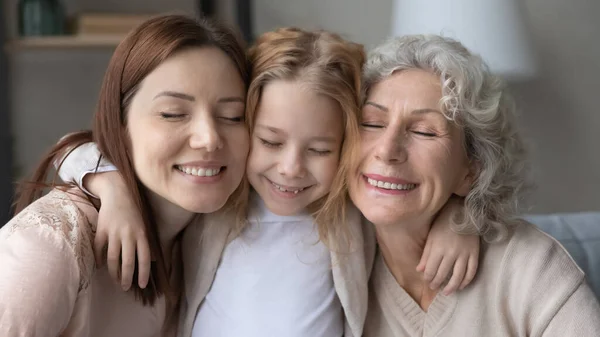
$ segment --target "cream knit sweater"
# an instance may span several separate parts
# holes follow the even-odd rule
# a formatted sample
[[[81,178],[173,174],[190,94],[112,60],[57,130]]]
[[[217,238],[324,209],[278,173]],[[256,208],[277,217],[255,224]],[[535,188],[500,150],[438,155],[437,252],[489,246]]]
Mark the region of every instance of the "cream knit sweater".
[[[509,239],[499,244],[483,244],[479,271],[476,279],[464,290],[449,296],[438,294],[426,312],[398,285],[379,253],[376,259],[370,283],[369,308],[365,331],[365,337],[412,336],[545,336],[573,336],[582,337],[600,336],[600,306],[597,299],[586,282],[583,272],[559,243],[530,224],[525,223],[517,227]]]

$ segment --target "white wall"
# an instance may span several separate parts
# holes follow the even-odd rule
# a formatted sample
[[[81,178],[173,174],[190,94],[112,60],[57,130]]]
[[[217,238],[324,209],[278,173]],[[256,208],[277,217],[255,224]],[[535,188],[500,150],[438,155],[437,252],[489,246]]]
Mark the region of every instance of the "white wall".
[[[600,108],[598,104],[600,71],[600,21],[596,18],[600,12],[600,2],[591,0],[524,0],[526,16],[532,31],[533,41],[539,55],[541,75],[536,81],[511,85],[520,108],[523,129],[533,148],[532,159],[537,187],[528,199],[532,212],[544,212],[600,210]],[[255,30],[259,33],[284,25],[296,25],[307,28],[322,28],[340,32],[345,36],[371,47],[384,39],[389,31],[392,0],[365,1],[361,0],[255,0]]]

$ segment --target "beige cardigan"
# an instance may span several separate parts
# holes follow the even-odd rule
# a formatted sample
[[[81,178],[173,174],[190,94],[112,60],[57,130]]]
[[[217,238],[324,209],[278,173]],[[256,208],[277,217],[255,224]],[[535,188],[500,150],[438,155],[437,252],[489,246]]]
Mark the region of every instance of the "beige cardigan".
[[[188,226],[184,234],[182,244],[182,251],[184,259],[184,287],[185,295],[183,299],[178,336],[183,337],[190,337],[197,312],[212,284],[225,246],[234,238],[230,236],[230,229],[234,220],[231,214],[216,213],[204,216],[204,221]],[[351,207],[348,212],[348,222],[352,237],[349,247],[341,247],[340,253],[332,252],[331,257],[334,286],[343,308],[345,316],[344,337],[357,337],[362,336],[364,323],[367,314],[368,298],[368,280],[371,270],[375,254],[375,238],[372,225],[364,222],[357,208]]]
[[[369,312],[365,327],[365,337],[420,336],[487,336],[555,336],[600,337],[600,307],[596,298],[587,284],[583,272],[559,243],[532,225],[525,223],[520,225],[506,242],[495,244],[483,244],[479,271],[475,280],[465,289],[448,297],[438,294],[426,312],[399,286],[379,254],[377,256],[370,284]]]
[[[113,282],[105,268],[96,269],[92,248],[98,212],[83,197],[54,190],[30,205],[0,229],[0,336],[5,337],[55,337],[120,336],[137,337],[160,336],[165,316],[165,302],[160,297],[154,307],[144,306],[134,298],[132,292],[125,292]],[[174,325],[167,335],[174,335]]]

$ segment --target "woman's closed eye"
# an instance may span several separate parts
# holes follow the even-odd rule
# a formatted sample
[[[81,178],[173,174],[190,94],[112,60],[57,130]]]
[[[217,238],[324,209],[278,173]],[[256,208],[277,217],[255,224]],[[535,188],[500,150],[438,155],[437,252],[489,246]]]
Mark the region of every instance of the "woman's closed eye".
[[[384,127],[384,126],[378,123],[372,122],[363,122],[362,124],[361,122],[361,127],[366,128],[375,129],[379,129]]]
[[[413,130],[412,132],[417,135],[430,138],[432,137],[436,137],[437,135],[436,133],[429,131],[417,130]]]
[[[245,118],[244,116],[240,116],[230,117],[223,116],[218,118],[220,119],[227,122],[232,123],[239,123],[244,122]]]
[[[160,115],[163,119],[170,120],[180,119],[186,116],[188,114],[183,113],[167,112],[160,112]]]

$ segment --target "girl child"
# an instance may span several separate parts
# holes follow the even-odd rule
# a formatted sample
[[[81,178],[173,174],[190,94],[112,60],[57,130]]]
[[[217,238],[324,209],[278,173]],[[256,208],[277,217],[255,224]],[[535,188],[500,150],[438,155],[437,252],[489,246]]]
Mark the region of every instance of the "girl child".
[[[184,336],[361,336],[367,308],[368,280],[374,256],[375,242],[371,227],[348,201],[346,187],[347,170],[358,146],[361,72],[364,55],[362,47],[329,32],[284,28],[262,35],[248,53],[252,69],[246,105],[246,120],[251,136],[246,175],[252,189],[246,218],[238,223],[230,214],[206,215],[202,225],[188,227],[183,239],[185,296],[179,333]],[[126,191],[121,188],[121,177],[114,172],[91,175],[85,173],[95,172],[98,155],[92,144],[75,150],[64,162],[60,177],[66,180],[76,180],[98,194],[103,203],[100,213],[105,216],[98,232],[99,249],[108,238],[108,257],[114,276],[126,289],[132,281],[136,256],[141,270],[152,258],[143,254],[145,243],[143,228]],[[428,271],[434,288],[445,280],[457,259],[467,259],[478,255],[479,239],[475,236],[460,236],[445,230],[449,225],[451,215],[461,206],[457,204],[449,204],[437,221],[430,242],[419,268]],[[208,176],[207,170],[199,164],[176,167],[180,172],[193,178]],[[454,288],[468,284],[477,266],[471,264],[467,275],[455,272],[450,284]],[[187,118],[184,112],[172,111],[174,123]],[[146,276],[138,272],[138,282],[144,285]],[[111,171],[110,163],[105,163],[100,171]]]

